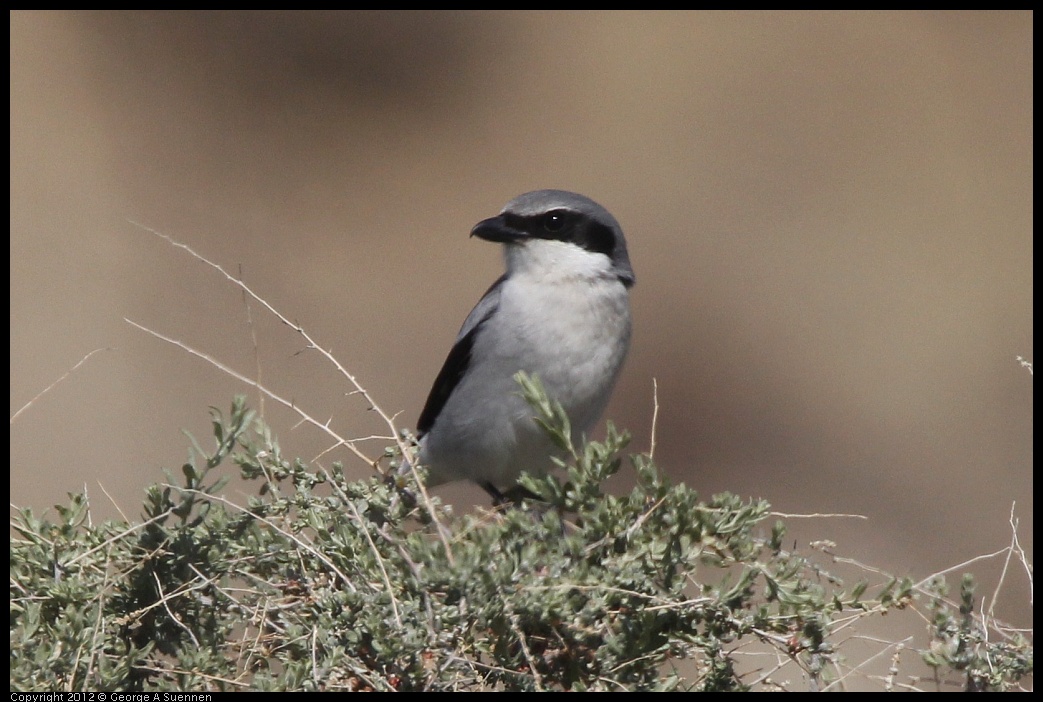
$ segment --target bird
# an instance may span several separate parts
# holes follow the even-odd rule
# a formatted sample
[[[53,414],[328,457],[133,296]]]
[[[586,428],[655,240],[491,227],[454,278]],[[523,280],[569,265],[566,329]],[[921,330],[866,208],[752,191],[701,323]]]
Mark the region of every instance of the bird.
[[[418,462],[427,468],[427,488],[458,480],[470,480],[485,489],[497,504],[505,502],[501,488],[511,489],[523,471],[538,476],[548,473],[560,451],[537,421],[514,376],[520,371],[539,378],[550,398],[560,403],[569,417],[574,445],[595,426],[607,404],[630,347],[632,322],[629,298],[635,279],[621,226],[605,208],[586,196],[564,190],[547,189],[524,193],[509,201],[496,216],[477,222],[469,236],[502,244],[506,270],[487,291],[466,318],[431,389],[417,422]]]

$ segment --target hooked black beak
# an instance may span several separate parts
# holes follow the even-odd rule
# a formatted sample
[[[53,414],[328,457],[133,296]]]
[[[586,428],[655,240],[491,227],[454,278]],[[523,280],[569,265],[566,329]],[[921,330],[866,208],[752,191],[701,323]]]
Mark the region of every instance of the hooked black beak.
[[[510,226],[503,215],[494,217],[483,220],[476,224],[471,231],[470,236],[476,236],[485,240],[500,243],[515,243],[529,237],[528,233]]]

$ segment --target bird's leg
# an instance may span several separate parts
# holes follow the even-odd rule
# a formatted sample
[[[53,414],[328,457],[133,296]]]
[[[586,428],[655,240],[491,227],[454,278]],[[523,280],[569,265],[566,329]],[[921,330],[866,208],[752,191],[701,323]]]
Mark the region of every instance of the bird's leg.
[[[492,498],[494,507],[520,504],[522,500],[528,499],[540,502],[540,498],[534,493],[526,488],[519,485],[513,487],[506,491],[502,492],[490,482],[484,482],[479,484]]]

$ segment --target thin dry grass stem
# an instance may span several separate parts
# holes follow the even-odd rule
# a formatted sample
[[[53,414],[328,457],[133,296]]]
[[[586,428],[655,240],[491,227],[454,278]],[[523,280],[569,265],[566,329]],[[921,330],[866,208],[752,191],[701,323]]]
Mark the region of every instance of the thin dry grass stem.
[[[933,579],[939,576],[962,570],[971,564],[980,561],[995,558],[1009,553],[1009,547],[987,554],[979,555],[960,563],[932,574],[923,579],[914,585],[914,588],[920,591]]]
[[[990,640],[990,633],[994,630],[1006,638],[1013,629],[1009,626],[995,619],[994,612],[1012,560],[1015,556],[1019,558],[1025,570],[1029,585],[1030,607],[1033,603],[1033,589],[1032,568],[1019,542],[1017,533],[1019,521],[1015,516],[1016,502],[1012,504],[1009,520],[1012,531],[1012,538],[1009,546],[1006,550],[1006,554],[999,578],[987,608],[986,609],[984,598],[979,605],[979,615],[982,621],[983,638],[987,644]]]
[[[510,606],[511,599],[504,594],[503,600],[506,613],[507,613],[511,628],[518,640],[533,677],[534,684],[536,691],[545,691],[545,686],[542,677],[537,668],[537,665],[528,645],[525,635],[521,628],[518,616]]]
[[[455,564],[452,548],[450,546],[448,538],[449,530],[442,521],[423,481],[417,473],[415,461],[409,460],[410,469],[417,487],[420,492],[425,509],[432,521],[436,526],[435,530],[441,543],[448,562],[451,566]]]
[[[13,520],[9,520],[9,524],[10,528],[20,533],[34,536],[38,540],[47,544],[53,548],[55,543],[51,540],[46,538],[43,534],[33,531],[29,531],[17,524]],[[21,509],[16,505],[10,502],[10,507],[15,510]],[[13,538],[10,540],[14,543],[19,542]]]
[[[249,688],[250,684],[248,683],[204,673],[198,670],[186,670],[173,668],[150,666],[136,665],[133,667],[137,670],[153,672],[159,675],[173,675],[196,676],[209,681],[230,685],[241,688]],[[175,698],[172,694],[171,699]]]
[[[140,524],[135,525],[111,537],[97,546],[84,552],[61,564],[61,566],[67,568],[88,557],[95,552],[102,549],[136,531],[140,530],[157,521],[164,519],[172,513],[174,509],[170,509]],[[11,528],[20,533],[24,531],[23,527],[11,521],[9,524]],[[33,533],[33,536],[40,540],[53,545],[53,542],[47,539],[41,534]],[[18,510],[17,506],[12,504],[11,507]]]
[[[599,676],[597,681],[609,684],[619,689],[616,691],[625,692],[630,692],[629,688],[627,688],[625,684],[615,679],[607,678],[603,676]]]
[[[918,689],[914,686],[897,681],[900,654],[912,643],[912,636],[895,642],[862,635],[853,635],[844,641],[856,640],[880,643],[884,647],[855,666],[845,669],[836,661],[832,662],[839,676],[822,690],[834,690],[863,673],[873,662],[886,655],[891,655],[891,663],[887,676],[864,675],[865,679],[877,680],[885,685],[886,689]],[[1031,566],[1024,555],[1017,537],[1017,521],[1012,507],[1010,523],[1013,531],[1011,543],[1006,549],[973,558],[929,576],[914,586],[915,591],[937,598],[938,594],[925,587],[933,578],[955,571],[963,570],[971,563],[1005,555],[1004,573],[1014,557],[1020,558],[1031,579]],[[777,667],[759,675],[753,685],[771,684],[771,677],[791,663],[808,673],[798,659],[788,654],[789,639],[754,628],[753,633],[777,650],[780,657]],[[987,609],[983,601],[978,614],[987,644],[989,631],[1006,637],[1017,630],[992,618],[992,613],[1004,580],[1002,575]],[[880,606],[862,610],[854,610],[850,616],[836,618],[830,627],[831,635],[836,635],[872,615],[887,611],[889,607]],[[854,566],[866,572],[889,578],[887,573],[849,558],[838,557],[824,542],[815,546],[838,562]],[[910,611],[927,623],[932,619],[913,602],[908,605]],[[756,656],[765,654],[755,651],[743,652],[744,644],[735,649],[735,653]],[[945,598],[940,600],[955,608],[958,604]]]
[[[318,628],[313,628],[311,634],[311,643],[310,648],[312,668],[312,680],[316,685],[320,685],[322,681],[319,670],[318,655],[317,651],[318,647],[318,643],[317,639],[318,633]]]
[[[639,661],[648,660],[653,660],[659,657],[656,653],[651,653],[640,656],[633,657],[621,662],[614,666],[608,669],[608,672],[616,672],[622,670],[627,666]],[[604,680],[621,688],[626,689],[624,685],[615,679],[601,677],[600,680]]]
[[[961,570],[972,563],[998,557],[1009,552],[1009,547],[995,552],[974,557],[963,562],[930,575],[913,585],[912,589],[921,594],[937,597],[937,593],[931,591],[926,587],[933,579],[952,572]],[[881,569],[867,565],[854,559],[839,556],[824,547],[822,551],[827,554],[836,562],[854,566],[866,572],[872,573],[886,578],[890,575]],[[839,624],[833,631],[837,631],[850,626],[852,622],[877,610],[883,611],[884,608],[871,608],[867,611],[854,613],[852,617]],[[983,619],[984,623],[989,624],[998,631],[1018,631],[1014,627],[994,619]],[[958,603],[949,598],[938,598],[943,602],[953,607],[959,607]],[[920,612],[918,608],[912,605],[911,609],[928,622],[930,617]]]
[[[178,616],[171,611],[167,603],[170,598],[184,594],[195,588],[186,586],[176,591],[169,596],[165,593],[162,583],[157,575],[153,570],[152,576],[160,596],[159,602],[161,602],[168,616],[172,620],[183,630],[187,633],[197,648],[200,644],[190,628],[184,624]]]
[[[637,532],[647,520],[660,506],[664,504],[667,498],[664,496],[639,516],[628,528],[623,540],[631,538],[633,534]],[[608,535],[598,541],[585,547],[585,552],[590,553],[598,550],[605,544],[613,540],[618,537],[612,535]]]
[[[854,518],[868,520],[868,516],[857,514],[833,513],[794,514],[778,512],[769,512],[767,516],[773,516],[781,518],[789,518],[793,519],[802,518]]]
[[[650,446],[648,456],[650,461],[654,460],[654,456],[657,443],[657,424],[659,412],[658,392],[657,379],[653,376],[653,413],[651,425]]]
[[[898,676],[900,672],[900,662],[901,656],[905,649],[905,642],[899,642],[894,651],[885,681],[884,690],[887,692],[893,691],[896,684]]]
[[[789,681],[772,680],[773,676],[784,668],[791,664],[795,664],[793,660],[779,655],[776,650],[775,661],[775,667],[766,673],[762,674],[757,678],[748,683],[752,687],[759,685],[772,685],[783,691],[789,692]],[[769,655],[767,654],[753,653],[752,655]],[[737,651],[735,653],[743,653]]]
[[[1013,533],[1011,543],[1008,547],[989,554],[980,555],[953,566],[930,575],[914,585],[913,589],[922,594],[926,594],[943,602],[953,608],[960,606],[951,599],[929,591],[926,585],[937,577],[956,571],[962,571],[970,564],[983,560],[1005,556],[999,580],[987,608],[983,599],[979,606],[978,616],[984,641],[987,645],[993,632],[1008,640],[1014,634],[1024,631],[994,618],[994,610],[1002,589],[1011,560],[1016,556],[1021,560],[1029,579],[1031,603],[1032,580],[1031,573],[1032,569],[1019,543],[1017,534],[1018,522],[1014,515],[1014,505],[1012,505],[1010,521]],[[831,630],[834,634],[850,626],[856,621],[872,613],[876,609],[882,610],[886,608],[874,608],[867,611],[858,613],[843,622],[837,621]],[[885,679],[889,690],[896,686],[903,689],[919,689],[914,686],[896,683],[897,664],[892,661],[891,674]],[[873,568],[852,559],[838,557],[834,554],[830,554],[835,561],[854,565],[868,572],[884,575],[879,569]],[[921,611],[915,603],[910,603],[910,609],[926,623],[931,622],[931,616]],[[882,642],[897,648],[894,654],[897,658],[908,639],[896,642]],[[875,640],[860,635],[860,639]],[[868,664],[868,660],[855,668]],[[874,658],[884,653],[880,651]]]
[[[241,677],[247,677],[250,671],[254,669],[254,660],[262,660],[257,654],[265,649],[263,641],[268,631],[277,631],[281,634],[285,630],[268,618],[270,599],[264,598],[258,602],[252,611],[244,607],[226,590],[218,587],[217,590],[239,606],[239,611],[243,612],[248,618],[248,622],[243,626],[242,635],[237,646],[237,664]]]
[[[1030,605],[1033,604],[1034,589],[1032,567],[1028,560],[1023,548],[1020,544],[1018,533],[1019,521],[1015,515],[1016,502],[1013,502],[1010,513],[1009,522],[1012,532],[1011,543],[1007,550],[1007,554],[999,581],[993,595],[989,608],[990,615],[993,611],[1008,570],[1011,559],[1016,555],[1024,568],[1029,585]]]
[[[230,274],[220,265],[211,261],[188,246],[156,230],[128,219],[132,224],[184,251],[196,259],[217,271],[241,290],[245,300],[253,299],[284,324],[302,336],[310,349],[318,350],[355,389],[345,394],[350,395],[361,395],[371,410],[377,412],[390,429],[391,435],[381,438],[395,442],[404,459],[409,456],[410,448],[394,425],[394,418],[386,414],[354,376],[328,351],[319,346],[311,336],[299,325],[293,322],[255,292],[239,278]],[[342,445],[379,473],[379,458],[373,459],[363,453],[355,444],[365,439],[344,439],[331,429],[328,422],[323,423],[312,417],[290,401],[283,398],[267,388],[258,380],[248,378],[208,355],[193,348],[184,343],[126,319],[131,325],[206,361],[239,381],[256,388],[259,392],[295,412],[306,422],[325,432],[336,441],[334,445],[320,453],[320,457]],[[445,528],[430,497],[421,481],[417,479],[424,505],[433,521],[438,525],[438,532],[448,558],[452,562],[452,553],[445,533]]]
[[[162,606],[179,626],[185,628],[184,624],[172,614],[166,604],[168,600],[186,595],[206,585],[205,578],[198,576],[199,583],[185,583],[175,591],[169,594],[163,592],[161,584],[157,583],[161,597],[156,601],[147,606],[126,614],[115,621],[117,625],[125,625],[136,621],[151,610]],[[153,572],[153,578],[158,577]]]
[[[900,641],[891,642],[870,637],[859,636],[850,638],[869,641],[883,644],[884,648],[852,667],[843,672],[838,668],[839,677],[822,688],[823,692],[830,691],[835,687],[841,686],[850,678],[856,675],[861,670],[877,659],[886,654],[893,648],[897,649],[912,641],[912,637],[908,637]]]
[[[212,588],[227,598],[230,602],[234,602],[238,611],[246,613],[247,610],[232,593],[233,591],[256,592],[253,590],[247,590],[244,588],[232,588],[222,585],[219,578],[208,576],[199,570],[195,564],[189,563],[188,566],[196,576],[203,586]],[[237,561],[241,563],[246,560],[254,560],[244,558]]]
[[[364,535],[373,553],[382,576],[391,603],[396,624],[401,627],[402,625],[397,599],[395,596],[395,588],[391,582],[384,564],[384,560],[365,526],[362,516],[358,513],[357,509],[352,501],[348,501],[347,504],[360,525],[360,530]]]
[[[407,447],[400,437],[391,417],[386,414],[374,400],[353,374],[348,371],[329,351],[319,346],[311,336],[299,325],[293,322],[256,293],[242,280],[230,274],[220,265],[211,261],[195,251],[190,247],[158,231],[128,219],[133,224],[166,241],[173,246],[185,251],[198,260],[216,270],[250,297],[261,305],[284,324],[296,332],[307,342],[308,348],[316,350],[325,357],[368,403],[370,409],[378,414],[388,426],[402,453],[406,455]]]
[[[101,587],[99,588],[97,612],[91,638],[90,653],[86,672],[83,678],[84,684],[83,692],[88,692],[87,682],[94,679],[95,665],[102,648],[101,643],[104,629],[103,620],[103,614],[105,610],[105,594],[108,590],[110,579],[110,569],[106,569]],[[108,553],[111,557],[111,548]]]
[[[260,361],[259,346],[256,330],[252,317],[252,312],[249,297],[246,291],[242,290],[242,298],[246,316],[246,323],[250,332],[255,365],[255,376],[259,384],[263,384],[262,371],[262,365]],[[259,392],[258,395],[258,414],[262,420],[266,420],[264,394]],[[241,263],[239,266],[239,279],[244,278]]]
[[[54,388],[80,367],[93,356],[99,352],[116,350],[114,348],[109,347],[95,349],[87,354],[78,362],[61,376],[41,391],[29,401],[16,411],[10,418],[10,423],[13,424],[19,416],[44,395]]]
[[[654,611],[660,609],[675,609],[698,605],[711,601],[713,598],[696,598],[679,602],[675,602],[662,597],[643,592],[608,586],[594,585],[585,585],[574,583],[566,583],[561,585],[543,586],[531,586],[527,589],[534,591],[573,591],[580,592],[617,593],[657,603],[657,605],[646,607],[644,611]]]
[[[130,523],[131,521],[112,495],[108,492],[104,485],[99,483],[99,487],[119,514],[123,522]],[[86,495],[86,486],[83,493]]]
[[[296,535],[281,528],[271,520],[256,514],[250,513],[253,518],[265,524],[285,537],[293,541],[324,564],[353,592],[358,592],[351,580],[343,573],[337,567],[330,559],[300,538]],[[245,513],[246,509],[223,497],[206,493],[198,490],[190,489],[168,484],[162,484],[161,486],[173,489],[188,494],[192,494],[204,499],[222,503],[226,506]]]
[[[346,439],[340,436],[326,424],[312,417],[293,402],[285,399],[253,379],[243,375],[207,354],[199,351],[179,340],[168,337],[133,321],[125,318],[126,322],[139,329],[161,340],[176,346],[189,353],[205,361],[238,380],[255,388],[283,406],[297,413],[303,421],[312,425],[331,436],[337,442],[337,446],[344,445],[359,458],[375,469],[377,464],[377,459],[370,458],[355,446],[354,440]]]
[[[396,539],[387,532],[384,526],[377,526],[376,531],[385,542],[397,551],[402,560],[407,566],[416,582],[422,582],[421,567],[414,561],[400,539]],[[424,605],[427,616],[426,624],[433,641],[438,635],[438,628],[436,622],[436,616],[430,598],[424,598]]]

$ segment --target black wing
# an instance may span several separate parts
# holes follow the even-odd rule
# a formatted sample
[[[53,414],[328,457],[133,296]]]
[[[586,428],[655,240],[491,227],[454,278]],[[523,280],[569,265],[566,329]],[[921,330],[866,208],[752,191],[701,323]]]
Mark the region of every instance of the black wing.
[[[457,338],[434,382],[424,407],[417,422],[418,436],[422,436],[428,432],[469,366],[475,338],[481,327],[498,308],[500,287],[506,278],[506,273],[492,285],[468,316],[461,328]]]

